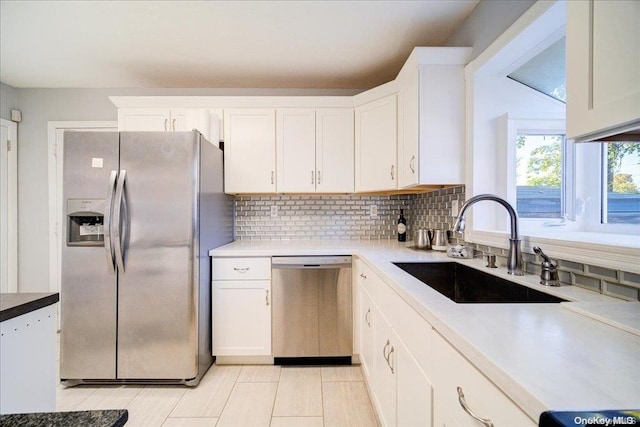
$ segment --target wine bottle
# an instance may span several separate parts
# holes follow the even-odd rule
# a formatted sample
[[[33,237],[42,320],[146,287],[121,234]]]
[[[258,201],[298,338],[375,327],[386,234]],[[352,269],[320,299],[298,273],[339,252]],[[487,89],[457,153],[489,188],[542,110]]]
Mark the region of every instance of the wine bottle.
[[[397,225],[398,241],[401,242],[405,242],[406,240],[406,230],[407,232],[406,224],[406,220],[403,213],[403,209],[401,209],[400,212]]]

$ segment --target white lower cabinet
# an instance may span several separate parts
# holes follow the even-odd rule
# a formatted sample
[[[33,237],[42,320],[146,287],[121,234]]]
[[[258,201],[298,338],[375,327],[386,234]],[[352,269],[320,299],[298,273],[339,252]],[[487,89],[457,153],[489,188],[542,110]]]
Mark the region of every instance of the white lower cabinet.
[[[397,372],[395,348],[392,339],[393,330],[388,322],[382,315],[377,308],[373,305],[372,315],[374,324],[373,360],[372,379],[374,394],[379,413],[381,423],[386,426],[393,426],[397,425],[396,414],[396,370]]]
[[[7,320],[0,322],[0,414],[28,413],[41,412],[53,412],[56,408],[56,385],[58,381],[56,373],[56,332],[58,324],[57,317],[57,304],[53,304]]]
[[[360,361],[369,387],[371,398],[383,426],[431,426],[432,420],[431,396],[432,392],[431,382],[421,366],[429,362],[418,363],[416,354],[424,355],[423,348],[416,346],[408,346],[400,337],[414,337],[413,331],[406,328],[406,313],[417,314],[374,273],[359,260],[355,260],[356,282],[358,284],[359,310]],[[425,320],[411,323],[410,329],[425,330],[417,335],[429,340],[431,327]]]
[[[442,337],[437,333],[433,333],[433,360],[434,366],[433,373],[434,395],[434,427],[468,426],[473,427],[494,425],[498,426],[534,426],[538,424],[527,416],[522,410],[491,382]]]
[[[432,386],[429,379],[414,356],[399,337],[394,333],[393,343],[397,370],[396,376],[397,392],[396,398],[397,404],[397,426],[426,426],[431,425],[432,415]]]
[[[213,278],[212,287],[212,338],[213,356],[271,356],[271,301],[270,258],[261,257],[259,258],[212,258],[212,274]]]
[[[228,356],[271,355],[271,304],[270,300],[271,282],[267,280],[255,280],[251,281],[213,281],[213,354],[217,356]]]
[[[360,341],[359,345],[360,351],[360,360],[365,376],[370,377],[372,371],[373,365],[373,318],[371,313],[372,309],[372,303],[370,297],[362,285],[358,285],[359,303],[359,319],[360,329],[359,333]]]

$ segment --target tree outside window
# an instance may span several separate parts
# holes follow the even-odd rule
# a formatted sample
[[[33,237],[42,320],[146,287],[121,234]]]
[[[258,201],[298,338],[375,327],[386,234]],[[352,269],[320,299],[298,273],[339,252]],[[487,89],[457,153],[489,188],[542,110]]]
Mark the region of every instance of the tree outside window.
[[[640,143],[634,142],[614,142],[603,145],[604,170],[603,179],[606,179],[606,192],[602,198],[603,202],[601,223],[613,224],[617,223],[630,224],[640,224]]]
[[[562,156],[564,139],[564,135],[518,134],[516,141],[516,186],[517,210],[520,217],[525,218],[562,218],[562,191],[563,161]]]

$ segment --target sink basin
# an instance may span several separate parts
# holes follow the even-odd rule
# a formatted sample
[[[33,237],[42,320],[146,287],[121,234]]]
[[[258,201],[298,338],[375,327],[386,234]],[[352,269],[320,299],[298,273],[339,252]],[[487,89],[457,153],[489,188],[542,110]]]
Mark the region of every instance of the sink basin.
[[[567,301],[565,300],[506,280],[467,266],[452,262],[443,263],[393,263],[399,268],[410,274],[448,298],[457,303],[557,303]]]

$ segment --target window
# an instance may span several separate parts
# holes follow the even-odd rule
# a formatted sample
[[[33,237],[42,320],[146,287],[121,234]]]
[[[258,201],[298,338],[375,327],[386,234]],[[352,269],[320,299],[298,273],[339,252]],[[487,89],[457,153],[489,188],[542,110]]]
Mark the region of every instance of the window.
[[[520,218],[560,218],[564,217],[563,187],[565,139],[563,134],[544,134],[518,133],[516,140],[516,208]]]
[[[640,224],[640,142],[610,142],[602,145],[601,153],[602,165],[601,224]]]
[[[512,72],[507,77],[562,102],[566,102],[565,71],[565,37],[561,38]]]

